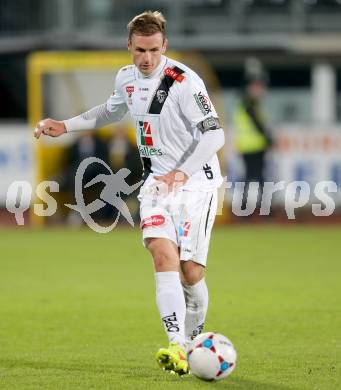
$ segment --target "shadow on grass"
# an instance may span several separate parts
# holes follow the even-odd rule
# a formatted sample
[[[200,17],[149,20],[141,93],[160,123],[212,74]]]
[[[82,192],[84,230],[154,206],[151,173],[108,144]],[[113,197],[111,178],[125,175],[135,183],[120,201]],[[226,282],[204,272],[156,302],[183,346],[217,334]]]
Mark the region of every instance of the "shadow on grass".
[[[3,369],[11,370],[20,369],[45,370],[58,370],[71,373],[85,373],[97,375],[100,374],[105,374],[134,379],[139,378],[145,378],[153,380],[153,372],[151,375],[151,368],[142,364],[140,365],[135,362],[127,361],[122,361],[115,363],[99,363],[87,362],[83,360],[75,361],[71,361],[67,363],[55,361],[44,361],[24,359],[0,359],[0,370]],[[161,372],[159,369],[155,368],[154,375],[155,380],[155,373],[160,374]],[[166,378],[172,380],[174,376],[167,375]]]
[[[167,374],[160,381],[160,377],[154,377],[150,372],[150,368],[143,366],[137,367],[136,365],[132,367],[131,363],[112,365],[114,364],[97,364],[82,362],[72,363],[66,364],[55,362],[32,361],[16,359],[0,359],[0,368],[11,369],[24,369],[22,368],[41,370],[47,369],[52,370],[62,370],[68,372],[84,372],[96,374],[103,373],[119,375],[129,377],[133,380],[143,379],[142,378],[148,379],[152,382],[156,381],[165,383],[170,382],[176,384],[178,377]],[[296,388],[280,385],[258,382],[237,377],[232,376],[226,380],[215,382],[207,382],[199,380],[193,376],[185,377],[183,384],[193,384],[193,388],[215,388],[233,390],[299,390]]]
[[[23,368],[42,370],[43,369],[61,370],[68,371],[83,371],[97,373],[106,371],[110,372],[115,370],[117,368],[110,364],[92,364],[83,362],[66,364],[55,362],[37,361],[33,360],[11,359],[0,359],[0,368],[10,369]]]

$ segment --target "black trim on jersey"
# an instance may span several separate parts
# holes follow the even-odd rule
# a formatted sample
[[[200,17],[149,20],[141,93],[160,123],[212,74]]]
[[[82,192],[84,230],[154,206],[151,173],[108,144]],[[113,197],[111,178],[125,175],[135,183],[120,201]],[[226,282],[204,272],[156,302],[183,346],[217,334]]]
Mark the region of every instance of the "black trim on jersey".
[[[175,79],[165,74],[159,86],[155,92],[149,108],[148,113],[153,114],[160,114],[164,104],[168,96],[168,94],[169,90],[174,83]],[[184,70],[181,69],[176,66],[175,65],[172,69],[178,73],[179,75],[184,73]],[[161,94],[162,93],[166,94],[165,95],[163,99],[160,98]]]
[[[210,200],[207,214],[205,225],[205,238],[206,236],[207,228],[209,216],[211,207],[212,199],[213,199],[213,195],[212,195]]]
[[[152,173],[151,164],[151,159],[147,157],[143,157],[141,158],[143,166],[143,170],[142,179],[145,180],[146,180],[150,173]]]

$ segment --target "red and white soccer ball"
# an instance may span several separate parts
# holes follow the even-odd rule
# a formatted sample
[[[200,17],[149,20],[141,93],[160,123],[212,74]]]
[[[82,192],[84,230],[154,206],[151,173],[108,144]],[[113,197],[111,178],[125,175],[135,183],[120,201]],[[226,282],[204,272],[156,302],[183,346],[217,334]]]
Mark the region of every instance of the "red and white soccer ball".
[[[236,365],[236,360],[237,356],[236,351],[231,341],[221,334],[211,332],[207,332],[196,337],[188,346],[188,360],[191,373],[201,379],[208,380],[218,380],[228,377],[234,369]]]

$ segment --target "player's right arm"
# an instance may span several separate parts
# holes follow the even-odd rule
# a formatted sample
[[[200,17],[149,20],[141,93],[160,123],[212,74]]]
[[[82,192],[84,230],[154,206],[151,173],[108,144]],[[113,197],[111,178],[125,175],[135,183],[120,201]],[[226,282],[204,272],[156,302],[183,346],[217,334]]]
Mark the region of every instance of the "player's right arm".
[[[75,117],[63,121],[59,121],[49,118],[44,119],[38,122],[33,135],[38,138],[43,134],[53,137],[57,137],[67,132],[79,130],[90,130],[102,127],[111,123],[121,120],[128,110],[128,108],[124,99],[117,77],[116,82],[117,89],[113,93],[106,102],[87,111]]]

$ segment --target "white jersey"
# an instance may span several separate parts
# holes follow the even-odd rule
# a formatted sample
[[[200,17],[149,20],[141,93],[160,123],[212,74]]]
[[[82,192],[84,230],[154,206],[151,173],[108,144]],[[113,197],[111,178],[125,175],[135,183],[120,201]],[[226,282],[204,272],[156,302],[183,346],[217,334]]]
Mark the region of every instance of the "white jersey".
[[[150,76],[144,76],[135,65],[123,67],[118,73],[114,92],[107,101],[107,108],[109,112],[129,110],[136,127],[137,144],[143,164],[145,180],[149,175],[149,180],[155,175],[162,175],[179,168],[184,161],[192,154],[202,135],[198,127],[199,123],[210,117],[217,117],[217,114],[209,98],[203,81],[196,73],[186,66],[163,55],[160,64]],[[191,176],[184,187],[189,190],[194,189],[209,190],[219,187],[222,181],[218,159],[216,153],[201,169]]]

